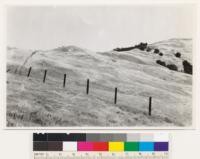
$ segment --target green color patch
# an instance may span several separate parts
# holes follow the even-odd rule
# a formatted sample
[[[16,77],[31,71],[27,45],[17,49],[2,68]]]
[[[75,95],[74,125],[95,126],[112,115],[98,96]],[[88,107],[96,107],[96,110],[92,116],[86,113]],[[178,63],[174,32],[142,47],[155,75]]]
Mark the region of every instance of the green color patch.
[[[139,142],[125,142],[124,145],[124,150],[127,151],[139,151]]]

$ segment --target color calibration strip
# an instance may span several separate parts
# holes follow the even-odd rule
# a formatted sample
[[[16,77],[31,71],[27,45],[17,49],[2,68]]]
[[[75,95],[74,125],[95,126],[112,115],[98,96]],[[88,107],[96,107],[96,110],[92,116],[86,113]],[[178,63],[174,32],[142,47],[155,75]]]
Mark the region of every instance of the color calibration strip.
[[[34,142],[34,151],[111,151],[115,152],[126,151],[168,151],[168,142],[86,142],[56,142],[52,141],[54,142]]]
[[[74,134],[56,133],[47,133],[45,134],[33,134],[33,151],[35,152],[35,158],[39,159],[43,159],[42,156],[43,155],[51,156],[50,153],[55,155],[57,152],[60,156],[62,151],[62,158],[64,154],[65,155],[83,155],[92,155],[96,154],[101,155],[106,155],[112,157],[113,154],[118,155],[122,158],[122,154],[127,156],[128,155],[136,155],[134,156],[148,155],[148,158],[155,157],[153,156],[160,155],[163,157],[168,158],[169,145],[169,141],[168,134],[88,134],[78,133]],[[36,156],[40,156],[40,157],[36,157]],[[57,157],[52,157],[55,158]]]

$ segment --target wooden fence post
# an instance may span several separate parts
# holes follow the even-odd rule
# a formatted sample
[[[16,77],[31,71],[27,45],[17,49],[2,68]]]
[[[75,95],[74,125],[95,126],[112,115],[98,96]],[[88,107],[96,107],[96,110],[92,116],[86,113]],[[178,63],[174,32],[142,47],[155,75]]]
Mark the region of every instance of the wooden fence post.
[[[117,102],[117,88],[115,88],[115,93],[114,104],[118,103]]]
[[[16,74],[18,70],[18,68],[16,68],[14,72]]]
[[[151,116],[152,106],[152,97],[149,97],[149,116]]]
[[[45,83],[47,71],[46,69],[44,73],[43,83]]]
[[[64,74],[64,75],[63,87],[65,87],[66,79],[66,74]]]
[[[89,94],[89,79],[87,79],[87,85],[86,90],[86,94]]]
[[[32,67],[30,67],[28,72],[27,77],[29,77],[32,69]]]

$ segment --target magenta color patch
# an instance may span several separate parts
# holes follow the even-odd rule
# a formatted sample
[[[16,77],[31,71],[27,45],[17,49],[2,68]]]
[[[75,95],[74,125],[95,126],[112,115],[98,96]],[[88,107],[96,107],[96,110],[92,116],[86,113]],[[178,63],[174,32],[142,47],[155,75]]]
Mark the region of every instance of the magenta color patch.
[[[78,147],[78,151],[93,151],[93,143],[91,142],[78,142],[77,147]]]

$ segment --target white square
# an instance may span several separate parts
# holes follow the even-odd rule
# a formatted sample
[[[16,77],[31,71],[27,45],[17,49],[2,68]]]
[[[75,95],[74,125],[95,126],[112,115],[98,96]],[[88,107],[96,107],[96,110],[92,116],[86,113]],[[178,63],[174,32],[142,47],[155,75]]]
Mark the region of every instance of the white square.
[[[168,142],[169,140],[169,135],[166,133],[156,133],[154,136],[154,141],[160,142],[158,141],[163,142]]]
[[[77,142],[63,142],[63,151],[77,151]]]

